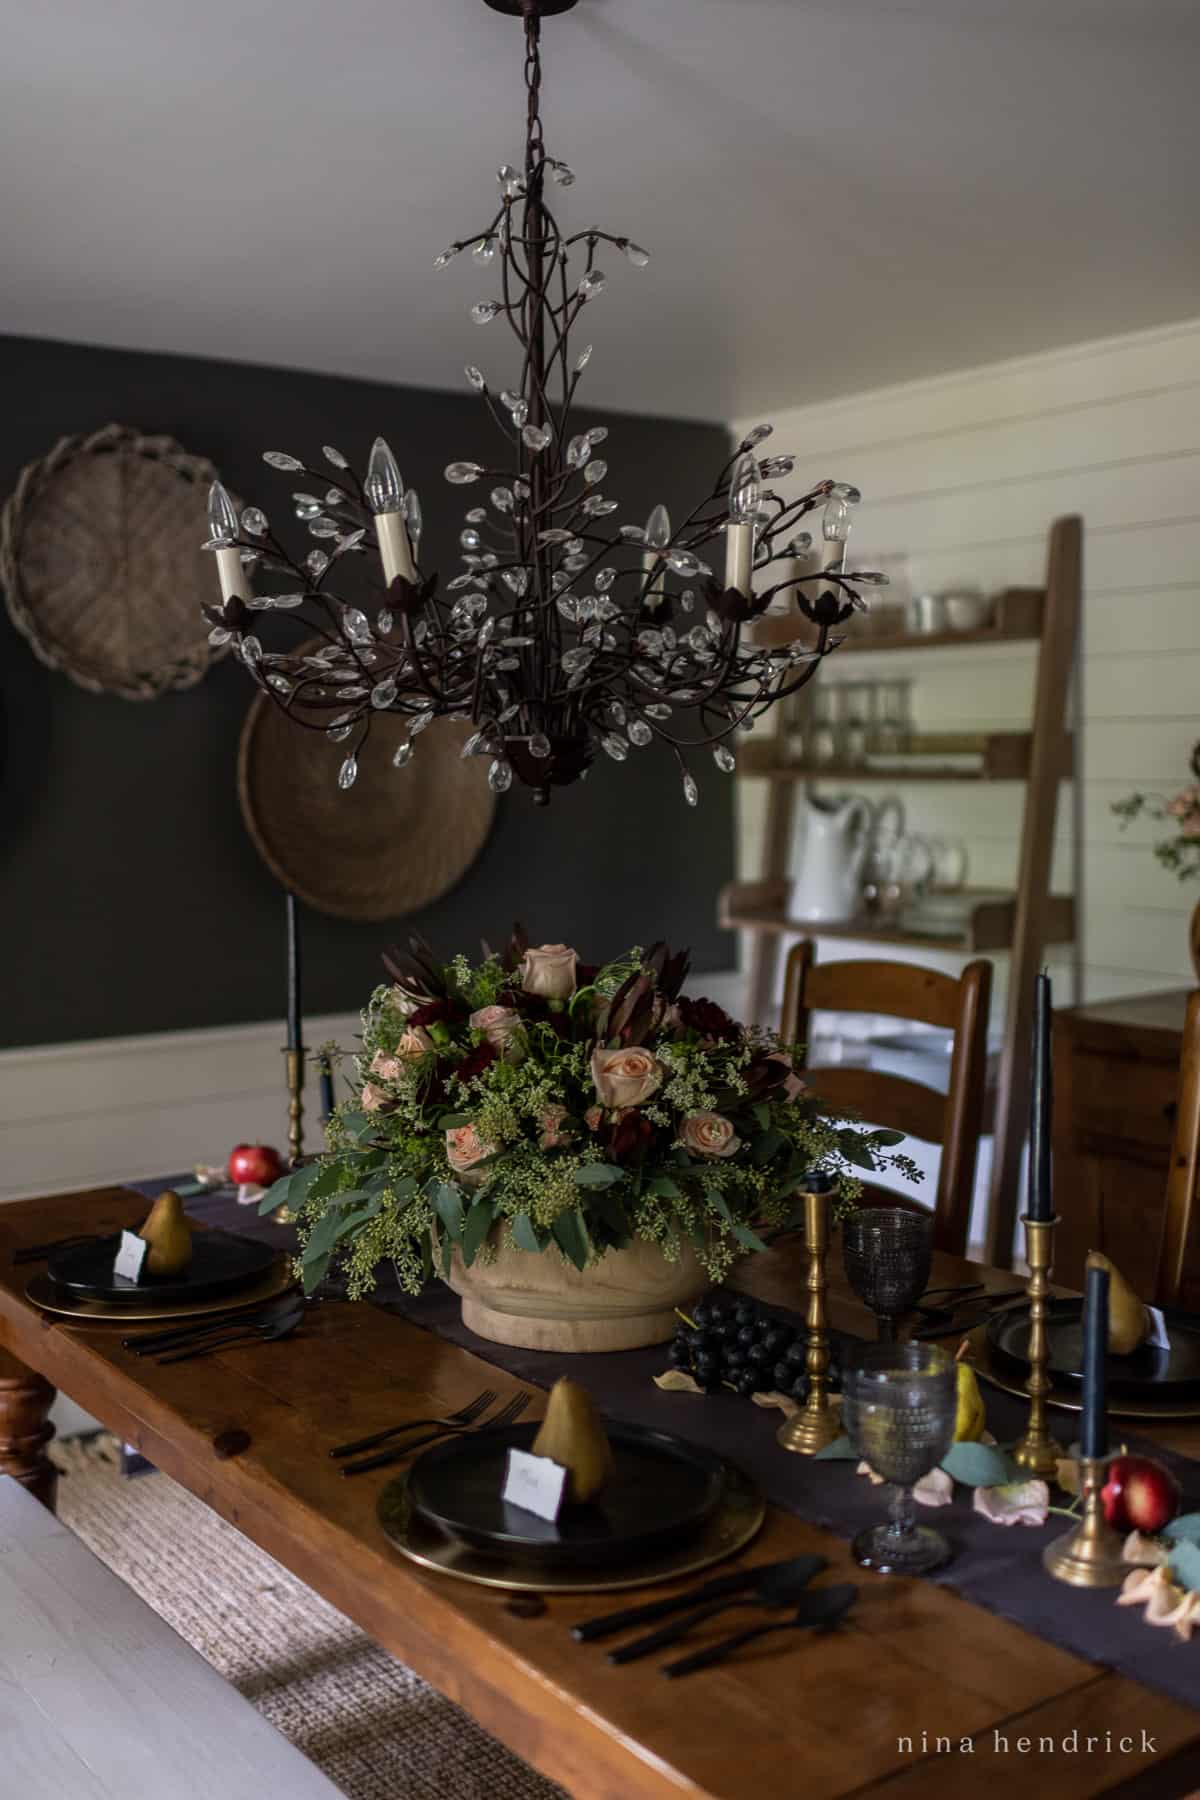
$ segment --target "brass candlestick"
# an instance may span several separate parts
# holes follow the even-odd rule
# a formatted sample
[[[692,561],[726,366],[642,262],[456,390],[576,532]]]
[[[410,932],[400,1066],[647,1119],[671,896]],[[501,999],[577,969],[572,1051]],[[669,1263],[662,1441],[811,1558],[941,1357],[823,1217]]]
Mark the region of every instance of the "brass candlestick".
[[[1104,1458],[1081,1458],[1079,1466],[1083,1509],[1079,1523],[1043,1551],[1043,1564],[1047,1571],[1058,1580],[1081,1587],[1100,1588],[1118,1586],[1130,1570],[1121,1558],[1122,1540],[1120,1535],[1104,1518],[1101,1494],[1106,1463]]]
[[[303,1132],[302,1123],[303,1109],[302,1094],[304,1082],[305,1054],[302,1048],[284,1050],[287,1088],[289,1098],[288,1111],[288,1140],[290,1165],[294,1168],[299,1167],[303,1154]]]
[[[804,1193],[805,1236],[808,1258],[807,1357],[808,1392],[804,1407],[783,1423],[777,1434],[777,1441],[786,1451],[813,1456],[840,1435],[840,1409],[828,1396],[829,1338],[826,1305],[825,1261],[829,1244],[830,1198],[827,1192]]]
[[[1030,1332],[1028,1352],[1030,1371],[1026,1387],[1030,1402],[1028,1421],[1024,1436],[1012,1452],[1016,1464],[1031,1477],[1054,1481],[1063,1448],[1049,1435],[1046,1423],[1046,1401],[1051,1385],[1047,1369],[1046,1302],[1053,1260],[1054,1233],[1058,1218],[1037,1219],[1025,1214],[1023,1219],[1030,1276],[1027,1289],[1030,1302]]]

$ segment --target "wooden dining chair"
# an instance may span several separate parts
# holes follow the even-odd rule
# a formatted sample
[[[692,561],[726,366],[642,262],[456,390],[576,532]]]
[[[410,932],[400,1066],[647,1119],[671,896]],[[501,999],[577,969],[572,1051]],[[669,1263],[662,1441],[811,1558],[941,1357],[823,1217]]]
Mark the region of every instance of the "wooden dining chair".
[[[1200,989],[1189,995],[1182,1041],[1180,1084],[1169,1169],[1154,1303],[1159,1306],[1179,1306],[1181,1302],[1188,1246],[1200,1169]]]
[[[934,1247],[960,1255],[966,1254],[978,1145],[984,1115],[988,1019],[993,966],[985,959],[972,960],[957,978],[921,966],[872,960],[816,963],[812,940],[796,943],[787,960],[781,1031],[784,1041],[805,1043],[813,1010],[882,1014],[948,1029],[954,1033],[948,1090],[944,1093],[895,1074],[868,1068],[840,1065],[812,1070],[809,1083],[831,1107],[941,1146],[934,1216]],[[910,1206],[903,1197],[874,1189],[871,1201]]]

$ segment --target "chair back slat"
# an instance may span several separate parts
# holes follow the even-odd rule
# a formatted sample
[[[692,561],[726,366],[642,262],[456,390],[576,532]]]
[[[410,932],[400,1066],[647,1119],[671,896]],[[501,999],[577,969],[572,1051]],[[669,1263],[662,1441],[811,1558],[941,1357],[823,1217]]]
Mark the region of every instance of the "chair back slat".
[[[917,965],[871,960],[816,963],[813,942],[804,939],[793,947],[787,962],[781,1032],[786,1041],[807,1042],[813,1010],[881,1014],[948,1029],[954,1033],[947,1093],[883,1071],[842,1066],[812,1069],[809,1084],[834,1109],[846,1107],[867,1121],[942,1145],[935,1210],[935,1246],[960,1255],[966,1252],[977,1155],[985,1103],[988,1019],[992,968],[984,958],[970,962],[958,978]],[[1200,1093],[1200,1053],[1196,1086]]]
[[[1167,1184],[1155,1303],[1160,1306],[1180,1305],[1191,1224],[1200,1170],[1200,989],[1189,996],[1183,1037],[1179,1097]]]

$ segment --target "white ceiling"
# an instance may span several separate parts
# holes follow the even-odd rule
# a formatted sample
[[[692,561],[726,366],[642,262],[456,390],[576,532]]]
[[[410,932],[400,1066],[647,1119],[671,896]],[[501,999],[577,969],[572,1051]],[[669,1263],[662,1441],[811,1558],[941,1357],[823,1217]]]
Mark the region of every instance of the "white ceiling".
[[[641,410],[725,418],[1190,316],[1199,311],[1200,7],[1195,0],[581,0],[575,13],[545,24],[547,145],[580,174],[561,206],[568,221],[626,232],[655,252],[647,271],[607,264],[611,287],[590,312],[595,398]],[[520,159],[522,113],[520,25],[471,0],[65,0],[18,8],[13,0],[0,75],[0,331],[220,356],[456,387],[468,358],[504,376],[503,325],[473,326],[466,310],[490,285],[465,257],[436,275],[433,255],[490,215],[498,162]]]

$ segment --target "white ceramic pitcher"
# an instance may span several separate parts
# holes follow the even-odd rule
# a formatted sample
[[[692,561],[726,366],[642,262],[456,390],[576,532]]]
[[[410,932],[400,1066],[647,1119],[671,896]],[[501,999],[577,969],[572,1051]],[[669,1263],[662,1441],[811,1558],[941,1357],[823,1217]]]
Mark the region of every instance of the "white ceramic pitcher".
[[[798,827],[793,849],[791,918],[808,923],[829,923],[850,920],[861,912],[861,882],[872,826],[872,808],[863,796],[822,797],[800,794]]]

